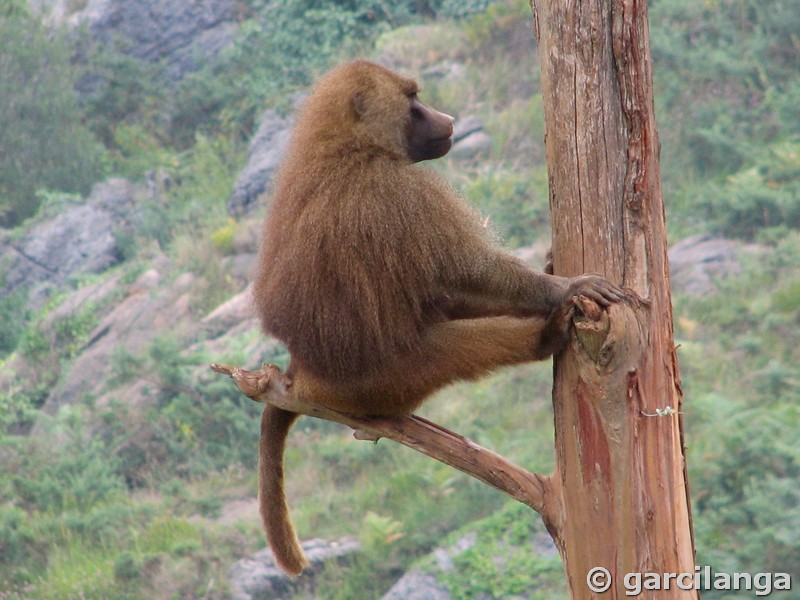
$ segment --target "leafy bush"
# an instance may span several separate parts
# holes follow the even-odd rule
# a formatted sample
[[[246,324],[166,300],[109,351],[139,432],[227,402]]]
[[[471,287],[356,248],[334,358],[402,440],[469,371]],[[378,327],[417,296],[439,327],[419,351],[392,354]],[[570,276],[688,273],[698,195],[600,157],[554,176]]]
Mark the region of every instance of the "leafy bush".
[[[231,218],[229,218],[226,224],[212,232],[210,236],[210,239],[214,247],[219,251],[225,254],[230,254],[232,251],[237,229],[237,222]]]
[[[0,357],[1,357],[11,352],[15,349],[24,330],[28,311],[26,306],[27,300],[27,290],[18,289],[13,292],[0,297]]]
[[[650,11],[654,70],[666,170],[678,181],[690,175],[712,175],[718,172],[731,173],[741,168],[758,144],[800,132],[796,94],[800,81],[797,66],[800,56],[796,33],[800,27],[800,15],[794,0],[722,0],[714,2],[696,2],[692,0],[656,0]]]
[[[164,86],[156,77],[156,66],[125,54],[112,47],[101,46],[88,56],[83,75],[78,85],[82,92],[87,123],[108,149],[125,153],[125,135],[119,132],[119,128],[134,127],[145,124],[152,128],[154,137],[157,127],[156,116],[159,108],[167,99],[168,94],[163,90]]]
[[[768,411],[744,406],[736,398],[724,399],[723,412],[714,412],[719,439],[704,461],[695,460],[692,469],[693,488],[698,495],[693,507],[698,528],[699,564],[710,564],[719,571],[788,572],[797,577],[800,573],[800,457],[796,447],[798,413],[793,405],[772,406]]]
[[[710,564],[716,571],[785,572],[800,576],[800,518],[797,491],[800,487],[800,452],[796,443],[800,433],[800,336],[797,325],[800,320],[797,282],[800,277],[800,232],[784,232],[779,242],[744,261],[741,273],[720,282],[718,293],[700,298],[678,298],[676,313],[698,324],[691,341],[679,354],[686,387],[687,436],[698,564]]]
[[[13,11],[8,15],[0,15],[0,137],[3,141],[0,147],[0,226],[12,226],[35,213],[37,206],[36,191],[43,188],[73,192],[86,193],[103,171],[104,152],[82,121],[74,89],[75,75],[69,61],[69,46],[60,33],[47,31],[36,19],[21,11]]]
[[[524,505],[512,503],[496,514],[466,528],[466,532],[475,531],[475,542],[463,551],[453,556],[454,569],[445,574],[444,579],[453,597],[461,600],[485,598],[500,598],[523,597],[541,600],[567,596],[563,579],[563,567],[555,548],[550,546],[547,552],[537,552],[537,548],[548,548],[547,536],[539,516]],[[462,532],[460,536],[453,535],[449,538],[454,541],[470,534]]]
[[[31,558],[35,544],[36,536],[29,523],[26,513],[19,507],[3,505],[0,509],[0,556],[3,562],[8,564],[19,563]]]
[[[725,236],[752,240],[773,228],[800,228],[800,143],[781,143],[770,147],[763,157],[758,160],[755,165],[730,176],[723,185],[708,185],[705,197],[700,198],[699,206],[704,208],[712,226]]]
[[[98,415],[103,424],[98,434],[104,445],[116,448],[117,472],[130,488],[160,485],[177,477],[185,479],[208,477],[210,473],[223,472],[236,465],[250,470],[256,467],[259,429],[256,424],[260,413],[260,406],[243,396],[228,381],[217,377],[198,382],[195,374],[198,365],[208,361],[202,356],[182,354],[183,345],[177,337],[166,335],[158,338],[141,357],[121,352],[116,360],[121,364],[115,370],[118,381],[123,382],[131,376],[124,363],[135,363],[138,375],[149,374],[158,404],[148,409],[134,411],[124,403],[114,401]]]
[[[68,510],[86,510],[122,491],[122,482],[116,471],[116,462],[113,457],[107,456],[98,442],[73,439],[56,457],[43,449],[22,458],[12,480],[17,501],[19,505],[29,510],[61,512]]]
[[[549,213],[547,207],[547,197],[542,198],[530,178],[518,175],[512,172],[491,172],[481,176],[475,177],[465,184],[463,191],[465,197],[489,219],[489,226],[496,229],[507,245],[517,247],[532,243],[541,229],[549,223]]]
[[[175,167],[178,163],[178,159],[173,152],[163,145],[164,141],[160,139],[142,124],[138,123],[129,124],[124,122],[115,124],[110,134],[111,138],[109,144],[112,150],[112,163],[116,174],[135,180],[140,179],[148,173],[158,169]]]
[[[168,234],[173,237],[176,233],[201,234],[206,235],[228,221],[228,216],[225,209],[225,201],[229,195],[239,168],[242,151],[242,144],[223,136],[210,137],[203,135],[198,135],[192,148],[182,154],[169,171],[177,185],[170,187],[166,192],[166,206],[162,207],[160,212],[161,218],[165,219],[171,228]]]

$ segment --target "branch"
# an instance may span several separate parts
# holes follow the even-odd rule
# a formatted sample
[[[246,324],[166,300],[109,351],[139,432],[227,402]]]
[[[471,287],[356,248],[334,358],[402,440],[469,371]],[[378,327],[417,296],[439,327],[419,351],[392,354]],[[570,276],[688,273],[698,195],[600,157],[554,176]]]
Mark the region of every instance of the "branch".
[[[531,473],[491,451],[476,444],[467,438],[420,417],[412,415],[407,417],[358,417],[302,402],[290,393],[291,381],[274,365],[265,365],[258,371],[248,371],[241,368],[212,364],[210,369],[230,376],[242,392],[254,401],[275,406],[289,411],[344,424],[354,429],[356,439],[376,441],[382,437],[390,439],[461,471],[507,494],[541,514],[546,523],[551,523],[555,510],[550,477]]]

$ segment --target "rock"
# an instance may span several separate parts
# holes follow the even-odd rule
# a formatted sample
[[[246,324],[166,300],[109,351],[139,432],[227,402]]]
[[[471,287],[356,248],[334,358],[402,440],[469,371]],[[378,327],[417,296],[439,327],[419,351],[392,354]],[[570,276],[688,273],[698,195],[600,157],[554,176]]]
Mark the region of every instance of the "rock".
[[[441,547],[434,550],[433,555],[437,569],[443,572],[451,572],[455,567],[453,558],[469,550],[475,546],[477,542],[477,533],[473,531],[461,537],[454,543],[446,547]]]
[[[42,16],[43,20],[47,23],[56,26],[60,25],[69,17],[71,9],[69,0],[29,0],[28,5],[31,11]]]
[[[492,148],[492,138],[483,131],[479,131],[472,134],[455,143],[451,151],[451,155],[457,158],[464,159],[469,159],[488,154]]]
[[[473,134],[483,130],[483,123],[478,117],[472,116],[467,116],[454,121],[453,142],[456,143]]]
[[[681,292],[697,296],[712,293],[716,290],[715,282],[722,278],[739,273],[741,268],[740,261],[740,254],[744,248],[740,243],[730,240],[715,238],[708,234],[700,234],[685,239],[672,246],[669,250],[670,278],[673,292]]]
[[[524,261],[538,271],[544,271],[547,261],[547,255],[551,247],[551,241],[549,237],[546,239],[541,239],[528,246],[522,247],[512,250],[513,254]]]
[[[75,402],[87,396],[98,396],[108,390],[108,381],[117,360],[120,349],[134,356],[145,351],[154,340],[165,332],[180,335],[182,327],[191,328],[192,316],[188,300],[190,291],[195,282],[196,276],[190,273],[183,273],[164,289],[158,289],[162,282],[162,273],[169,269],[169,260],[163,256],[156,259],[152,268],[140,275],[127,291],[127,296],[101,316],[99,323],[90,334],[82,350],[45,401],[42,410],[48,414],[55,414],[61,406]],[[67,300],[65,302],[79,310],[86,307]],[[82,289],[74,294],[86,293]]]
[[[232,194],[228,201],[228,213],[234,216],[240,216],[249,213],[257,204],[260,197],[270,190],[274,175],[282,160],[291,135],[293,120],[279,115],[275,110],[269,109],[262,115],[260,125],[250,145],[248,160],[236,180]]]
[[[439,584],[433,575],[425,573],[418,569],[412,569],[401,578],[382,598],[382,600],[450,600],[451,596],[445,587]]]
[[[443,61],[425,69],[422,73],[423,80],[434,79],[439,79],[447,81],[452,81],[463,80],[467,72],[467,66],[461,62],[449,61]]]
[[[210,337],[216,337],[233,328],[243,322],[251,319],[255,321],[255,315],[250,287],[246,290],[234,296],[216,308],[201,320],[202,324],[208,333]]]
[[[214,57],[224,48],[231,44],[238,29],[237,18],[239,9],[236,0],[194,0],[190,2],[183,0],[89,0],[85,7],[69,17],[68,22],[73,26],[86,25],[93,39],[107,46],[115,46],[124,53],[151,63],[160,63],[164,80],[178,80],[188,73],[194,71]]]
[[[445,587],[438,582],[435,574],[422,572],[420,569],[414,568],[407,573],[383,596],[381,600],[449,600],[451,596]],[[436,573],[448,573],[455,568],[453,558],[467,551],[477,543],[477,532],[469,532],[448,546],[438,548],[431,554]]]
[[[492,147],[492,139],[483,129],[483,123],[476,116],[468,116],[458,120],[454,123],[453,143],[453,147],[450,154],[456,158],[467,159],[476,157],[490,152]]]
[[[256,271],[257,255],[255,252],[246,252],[244,253],[239,253],[223,259],[223,267],[228,276],[241,287],[245,287],[254,280]]]
[[[132,184],[124,179],[110,179],[96,185],[84,203],[69,204],[54,216],[44,216],[27,228],[19,239],[7,232],[0,240],[0,263],[3,273],[0,295],[9,294],[20,288],[29,290],[29,307],[34,311],[41,307],[55,290],[67,287],[80,275],[101,273],[121,261],[122,256],[116,235],[130,227],[129,216],[135,212],[134,191]]]
[[[359,550],[360,546],[359,542],[351,537],[331,542],[319,539],[310,540],[302,543],[303,549],[311,565],[297,579],[292,579],[285,575],[276,564],[270,549],[266,548],[249,558],[239,560],[230,568],[229,573],[232,600],[255,600],[259,599],[286,600],[296,597],[300,591],[313,589],[315,574],[320,571],[324,563],[333,559],[342,559]]]

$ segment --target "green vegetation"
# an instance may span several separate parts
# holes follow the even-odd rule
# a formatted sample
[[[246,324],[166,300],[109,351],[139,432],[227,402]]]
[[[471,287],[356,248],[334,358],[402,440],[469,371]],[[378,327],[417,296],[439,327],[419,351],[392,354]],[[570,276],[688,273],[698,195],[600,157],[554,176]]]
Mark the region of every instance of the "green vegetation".
[[[27,294],[24,289],[15,291],[0,297],[0,355],[5,355],[14,350],[17,346],[24,329],[24,324],[27,318]]]
[[[36,192],[47,189],[84,193],[103,174],[105,153],[82,122],[82,117],[74,88],[78,75],[70,63],[68,42],[60,35],[50,33],[37,19],[30,16],[25,9],[18,6],[13,10],[3,2],[0,8],[0,129],[0,226],[13,225],[34,214],[37,205]]]
[[[567,599],[567,588],[562,564],[555,547],[549,544],[550,539],[540,519],[523,505],[513,502],[491,516],[471,525],[466,533],[458,532],[448,540],[458,549],[454,552],[452,569],[443,575],[453,599],[460,600],[524,597],[533,600]]]
[[[435,0],[393,3],[364,0],[241,2],[241,29],[233,46],[169,90],[156,81],[155,68],[109,47],[76,57],[72,38],[46,28],[17,0],[0,2],[0,224],[23,232],[25,218],[45,218],[84,196],[92,183],[110,174],[153,183],[159,192],[138,202],[131,229],[117,239],[125,259],[119,281],[127,290],[156,256],[169,257],[169,282],[190,272],[189,306],[199,318],[241,289],[222,262],[235,253],[250,224],[231,221],[224,207],[259,114],[266,107],[289,109],[290,99],[333,62],[378,51],[400,57],[422,77],[424,98],[458,117],[477,115],[493,139],[488,154],[477,159],[448,158],[434,163],[484,215],[500,236],[515,247],[547,239],[549,223],[539,82],[526,2]],[[793,0],[653,0],[650,13],[669,233],[673,242],[695,232],[720,235],[759,247],[745,253],[740,272],[716,283],[716,292],[703,297],[675,294],[675,321],[683,381],[698,563],[720,571],[787,572],[800,579],[800,302],[800,15]],[[234,391],[225,379],[197,374],[214,359],[253,365],[254,334],[245,334],[229,358],[188,351],[181,332],[167,331],[140,352],[121,345],[111,358],[105,398],[83,397],[54,416],[42,415],[42,403],[87,344],[107,305],[88,302],[66,315],[58,293],[40,311],[29,310],[23,291],[0,297],[0,373],[7,374],[21,356],[37,371],[0,390],[0,599],[222,597],[226,592],[228,566],[264,544],[255,510],[245,522],[218,522],[232,502],[255,497],[259,407]],[[564,582],[558,558],[537,550],[541,527],[529,510],[454,471],[390,443],[364,444],[332,424],[304,418],[292,434],[286,462],[293,512],[301,537],[358,535],[365,550],[344,563],[326,565],[315,597],[348,600],[378,597],[412,564],[435,570],[426,554],[468,536],[476,543],[453,556],[454,569],[442,575],[455,598],[564,597]],[[444,392],[424,410],[428,416],[535,471],[553,468],[549,367],[534,364]],[[74,86],[87,72],[97,74],[98,86],[79,102]],[[430,67],[454,64],[457,76],[430,75]],[[277,348],[267,360],[285,365],[285,351]],[[133,390],[148,402],[131,403]]]

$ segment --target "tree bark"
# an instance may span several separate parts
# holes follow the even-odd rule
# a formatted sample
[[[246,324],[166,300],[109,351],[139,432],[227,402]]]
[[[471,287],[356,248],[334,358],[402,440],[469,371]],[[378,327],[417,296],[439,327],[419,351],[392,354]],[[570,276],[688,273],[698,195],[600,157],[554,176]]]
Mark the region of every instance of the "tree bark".
[[[626,598],[625,573],[694,573],[694,552],[683,440],[682,393],[674,343],[664,212],[659,169],[659,144],[655,124],[646,4],[645,0],[531,0],[541,67],[553,236],[553,272],[566,277],[594,271],[627,288],[637,299],[610,307],[607,312],[588,307],[576,323],[577,333],[568,349],[554,361],[554,401],[557,465],[552,479],[560,503],[550,530],[562,555],[573,598]],[[608,569],[613,583],[606,593],[591,592],[586,577],[594,566]],[[641,597],[698,598],[697,590],[680,590],[673,579],[671,590],[643,592]]]

